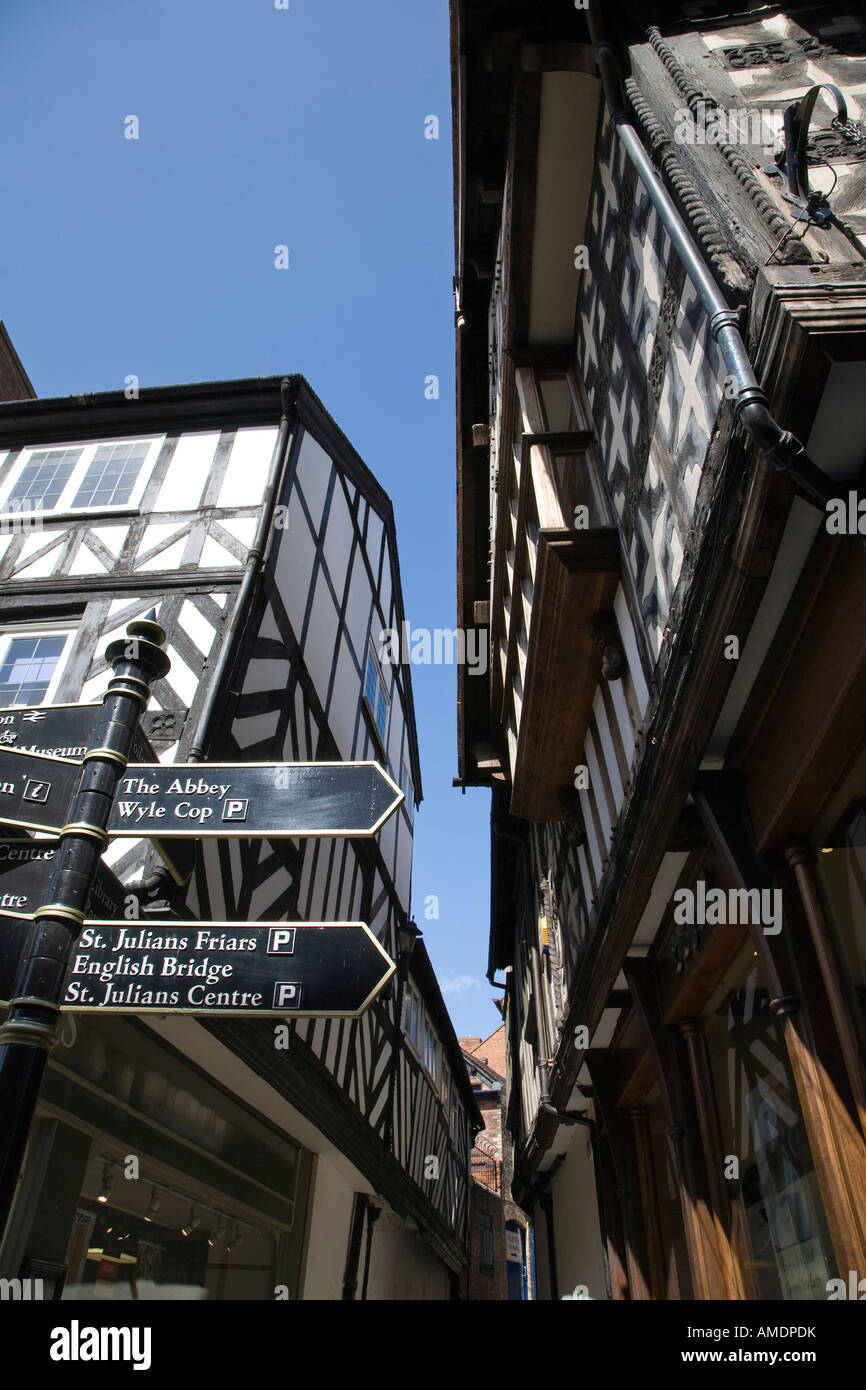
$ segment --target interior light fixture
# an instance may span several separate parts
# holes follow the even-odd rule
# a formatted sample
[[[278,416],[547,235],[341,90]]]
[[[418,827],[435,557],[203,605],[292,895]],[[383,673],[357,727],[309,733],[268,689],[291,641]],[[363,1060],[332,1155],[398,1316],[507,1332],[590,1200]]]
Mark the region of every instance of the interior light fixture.
[[[186,1237],[193,1233],[201,1224],[201,1217],[196,1214],[194,1205],[190,1206],[190,1215],[189,1219],[181,1229],[181,1234]]]
[[[157,1190],[157,1186],[152,1186],[149,1204],[144,1214],[144,1220],[151,1223],[160,1206],[160,1200]]]
[[[226,1253],[229,1253],[238,1248],[245,1238],[245,1233],[241,1231],[239,1226],[236,1222],[233,1236],[226,1246]]]
[[[104,1204],[108,1202],[114,1183],[114,1177],[110,1163],[105,1163],[103,1170],[101,1189],[97,1199],[99,1203]]]

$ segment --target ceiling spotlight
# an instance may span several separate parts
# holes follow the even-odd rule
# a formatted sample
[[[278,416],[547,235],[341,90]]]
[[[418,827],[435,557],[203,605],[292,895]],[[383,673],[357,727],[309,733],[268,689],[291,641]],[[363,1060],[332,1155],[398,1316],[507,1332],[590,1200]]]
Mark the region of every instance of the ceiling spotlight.
[[[156,1186],[152,1186],[150,1201],[143,1218],[147,1223],[152,1221],[160,1206],[160,1200],[158,1195]]]
[[[221,1221],[212,1233],[208,1238],[208,1242],[209,1246],[213,1247],[218,1243],[221,1238],[225,1238],[227,1234],[227,1227]]]
[[[245,1238],[245,1233],[241,1231],[237,1225],[235,1231],[230,1243],[226,1247],[227,1253],[237,1249],[241,1244]]]
[[[190,1218],[181,1229],[181,1233],[184,1237],[188,1237],[192,1233],[201,1225],[201,1217],[196,1215],[194,1205],[190,1206]]]
[[[106,1163],[103,1168],[102,1183],[100,1192],[96,1200],[102,1204],[107,1203],[113,1187],[114,1179],[113,1173],[110,1164]]]

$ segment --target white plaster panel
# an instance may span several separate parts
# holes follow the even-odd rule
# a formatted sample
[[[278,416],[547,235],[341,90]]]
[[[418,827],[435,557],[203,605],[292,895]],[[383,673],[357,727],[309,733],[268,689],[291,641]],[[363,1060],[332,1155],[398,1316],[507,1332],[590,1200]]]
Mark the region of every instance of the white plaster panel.
[[[613,607],[632,679],[642,719],[645,714],[649,699],[649,694],[643,673],[629,611],[623,587],[620,585],[617,589]]]
[[[223,517],[219,519],[219,524],[242,544],[248,548],[252,545],[255,534],[257,523],[257,517]]]
[[[366,643],[369,630],[371,607],[371,594],[369,582],[365,568],[356,556],[351,581],[345,616],[346,627],[356,655],[363,670],[366,665]],[[378,647],[380,627],[377,623],[373,636],[374,646]]]
[[[188,537],[182,537],[143,563],[135,566],[138,572],[176,570],[181,565]]]
[[[175,647],[169,646],[167,650],[171,661],[171,669],[166,679],[172,688],[186,705],[191,705],[197,689],[199,677],[187,664]]]
[[[193,510],[197,508],[208,479],[219,437],[218,432],[184,434],[178,439],[172,459],[154,506],[154,511],[172,512]]]
[[[297,469],[297,475],[311,519],[314,530],[318,534],[321,523],[328,484],[333,466],[331,458],[310,434],[305,434],[301,445]]]
[[[601,749],[618,813],[621,808],[624,797],[624,789],[621,779],[606,710],[601,692],[597,689],[593,704],[593,710],[601,744]]]
[[[329,512],[324,542],[324,553],[330,576],[338,593],[342,597],[343,577],[347,571],[353,533],[353,523],[341,485],[336,483]]]
[[[109,572],[106,567],[86,545],[82,543],[69,567],[68,574],[73,575],[105,574]]]
[[[234,507],[254,505],[262,499],[266,486],[271,459],[278,432],[277,427],[253,427],[238,430],[232,448],[223,482],[218,497],[217,505],[221,507]]]
[[[15,571],[16,577],[21,571],[26,569],[28,577],[43,576],[51,574],[57,561],[60,547],[66,538],[65,534],[57,536],[57,544],[51,547],[46,554],[35,560],[31,558],[49,542],[44,533],[36,532],[27,537],[18,558]]]
[[[349,761],[353,758],[353,745],[359,696],[360,680],[350,654],[348,645],[343,639],[338,660],[336,681],[329,711],[329,722],[342,758]]]
[[[199,568],[243,568],[236,556],[217,542],[210,534],[204,542],[199,563]]]
[[[295,493],[289,505],[289,531],[282,533],[275,568],[275,582],[293,630],[298,638],[300,637],[316,550],[315,544]]]
[[[304,660],[321,702],[325,703],[331,664],[337,636],[338,616],[323,576],[319,574],[310,617],[310,622],[304,645]]]
[[[205,657],[212,647],[216,633],[214,627],[193,603],[186,601],[181,608],[178,620],[179,626],[190,638]]]

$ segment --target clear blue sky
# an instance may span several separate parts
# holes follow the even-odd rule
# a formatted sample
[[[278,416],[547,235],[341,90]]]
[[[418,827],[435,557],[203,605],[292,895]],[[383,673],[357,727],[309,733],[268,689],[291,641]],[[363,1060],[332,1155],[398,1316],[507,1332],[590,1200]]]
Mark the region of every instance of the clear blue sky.
[[[142,387],[298,371],[304,375],[393,499],[407,616],[414,626],[451,627],[456,623],[452,182],[447,0],[290,0],[286,11],[267,0],[3,0],[0,15],[3,86],[1,316],[40,397],[120,389],[129,373],[139,377]],[[456,681],[453,667],[412,667],[425,799],[416,818],[413,906],[459,1034],[488,1034],[500,1023],[485,976],[489,906],[489,793],[456,791]],[[274,269],[274,246],[289,246],[289,270]],[[427,894],[439,896],[439,921],[423,918]],[[440,399],[425,400],[424,381],[439,376]],[[124,139],[124,120],[137,115],[140,139]],[[425,117],[439,118],[439,140],[425,139]]]

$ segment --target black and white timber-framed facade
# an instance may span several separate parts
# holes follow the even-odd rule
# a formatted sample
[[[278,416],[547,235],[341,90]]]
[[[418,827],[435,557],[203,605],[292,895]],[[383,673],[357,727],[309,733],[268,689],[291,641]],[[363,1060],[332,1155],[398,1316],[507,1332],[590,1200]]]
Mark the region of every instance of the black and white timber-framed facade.
[[[863,494],[866,268],[862,141],[820,100],[803,146],[813,188],[836,180],[831,221],[800,223],[779,164],[783,111],[819,83],[840,88],[856,121],[866,109],[866,33],[861,12],[846,4],[801,7],[652,4],[575,5],[452,0],[458,419],[458,623],[489,625],[490,682],[458,678],[458,760],[463,785],[490,787],[492,807],[489,978],[505,971],[509,1125],[516,1145],[513,1195],[534,1218],[539,1296],[641,1299],[828,1299],[866,1262],[865,901],[862,887],[866,562],[854,512]],[[831,526],[786,432],[803,442],[827,501],[845,499],[847,527]],[[773,417],[748,433],[743,362],[751,362]],[[736,324],[744,345],[737,375],[720,346]],[[758,117],[759,134],[723,122],[734,111]],[[703,914],[708,891],[725,896],[724,912]]]
[[[379,632],[404,620],[392,508],[387,496],[304,381],[296,375],[71,398],[0,403],[0,628],[3,704],[98,703],[108,681],[105,647],[151,609],[166,632],[171,671],[157,683],[143,726],[160,761],[380,761],[405,797],[378,835],[367,839],[207,839],[173,842],[171,872],[147,841],[115,840],[104,858],[141,904],[142,926],[151,928],[167,910],[206,921],[365,921],[393,959],[410,904],[414,812],[422,793],[409,667],[379,664]],[[460,1052],[422,942],[413,952],[405,989],[394,981],[360,1019],[208,1020],[174,1016],[64,1016],[46,1076],[26,1167],[0,1258],[3,1276],[45,1271],[67,1297],[301,1298],[448,1298],[466,1261],[469,1153],[478,1117]],[[408,1032],[396,1014],[402,997],[415,1001]],[[138,1177],[123,1173],[127,1156],[138,1157]]]

